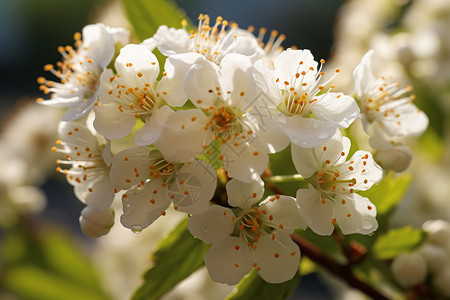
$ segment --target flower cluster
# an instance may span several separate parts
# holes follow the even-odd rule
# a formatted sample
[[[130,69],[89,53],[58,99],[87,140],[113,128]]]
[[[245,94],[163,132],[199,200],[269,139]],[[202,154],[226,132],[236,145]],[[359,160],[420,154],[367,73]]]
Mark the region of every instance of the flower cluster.
[[[99,236],[107,233],[112,225],[113,213],[110,207],[115,198],[122,200],[121,224],[137,234],[165,214],[169,206],[190,216],[188,228],[193,235],[212,246],[205,257],[206,267],[215,281],[235,284],[254,267],[266,282],[277,283],[291,279],[298,270],[300,250],[290,237],[294,230],[308,227],[319,235],[330,235],[337,224],[343,234],[370,234],[378,228],[375,205],[356,192],[368,189],[382,178],[382,170],[375,162],[370,152],[361,150],[350,152],[350,140],[342,135],[341,130],[349,127],[360,115],[360,108],[354,98],[337,91],[332,81],[341,70],[325,71],[324,60],[316,61],[309,50],[280,49],[279,45],[285,37],[274,32],[266,45],[262,43],[263,36],[255,37],[250,30],[243,30],[219,17],[213,25],[208,15],[200,15],[197,31],[186,31],[187,22],[183,21],[181,30],[162,25],[153,36],[140,44],[129,44],[127,32],[98,24],[85,26],[82,34],[75,34],[75,47],[59,47],[64,60],[55,66],[47,65],[43,68],[61,79],[58,83],[42,78],[37,79],[43,92],[52,96],[49,100],[39,99],[42,104],[67,108],[59,127],[60,139],[52,150],[66,155],[57,162],[69,167],[58,169],[74,187],[76,196],[87,205],[80,219],[83,231],[90,236]],[[409,133],[411,116],[405,113],[398,117],[395,109],[387,99],[392,85],[386,87],[387,93],[380,93],[375,87],[379,82],[374,82],[360,69],[367,70],[367,56],[356,71],[357,95],[367,119],[372,122],[385,112],[402,122],[401,126],[387,118],[376,122],[383,125],[385,133]],[[290,143],[293,165],[308,187],[298,190],[296,198],[273,191],[265,194],[264,181],[271,181],[263,172],[269,167],[269,154],[284,150]],[[401,111],[409,111],[413,108],[400,98],[396,103]],[[153,51],[156,47],[165,57],[164,65],[160,64]],[[403,92],[393,92],[396,98]]]

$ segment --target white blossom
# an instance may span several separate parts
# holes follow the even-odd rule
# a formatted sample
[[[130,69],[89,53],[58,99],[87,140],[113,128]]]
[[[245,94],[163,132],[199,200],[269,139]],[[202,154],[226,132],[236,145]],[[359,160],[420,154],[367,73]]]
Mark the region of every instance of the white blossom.
[[[63,121],[72,121],[87,115],[91,110],[97,98],[100,76],[103,70],[110,62],[114,55],[116,42],[120,44],[128,43],[129,34],[126,30],[117,28],[110,28],[100,23],[85,26],[82,31],[82,34],[78,33],[74,35],[76,49],[70,46],[61,46],[57,48],[63,57],[63,61],[57,63],[56,68],[50,64],[44,66],[44,71],[49,71],[59,78],[61,82],[56,82],[48,80],[43,77],[38,77],[38,83],[41,84],[40,89],[46,94],[51,94],[51,98],[45,101],[41,98],[37,99],[40,104],[56,107],[65,107],[67,109],[63,117]]]
[[[366,124],[366,130],[371,134],[375,131],[380,130],[388,136],[393,137],[418,136],[428,127],[428,117],[412,103],[415,96],[408,93],[413,90],[411,86],[405,87],[400,87],[400,84],[387,77],[381,77],[376,79],[372,72],[371,60],[374,52],[371,50],[364,55],[361,62],[354,70],[354,79],[356,96],[360,103],[362,112],[364,116],[363,120]]]
[[[264,189],[261,181],[255,181],[251,183],[244,183],[232,178],[226,186],[230,208],[214,205],[210,206],[205,212],[191,216],[188,223],[188,228],[193,235],[204,242],[212,245],[205,257],[205,264],[213,280],[231,285],[239,282],[241,278],[255,268],[263,279],[270,283],[280,283],[290,279],[297,273],[300,256],[300,252],[298,247],[291,239],[289,235],[297,228],[304,228],[305,226],[296,207],[295,198],[277,195],[268,197],[258,205],[259,199],[263,196]]]
[[[110,149],[108,145],[100,145],[99,141],[83,123],[79,122],[66,122],[62,121],[59,125],[58,130],[60,140],[57,141],[57,147],[53,147],[52,151],[65,154],[65,158],[57,160],[57,163],[70,166],[70,169],[57,168],[58,172],[65,174],[69,183],[74,186],[74,190],[75,194],[79,200],[89,206],[92,210],[99,211],[103,211],[109,208],[114,198],[114,193],[109,178],[109,165],[111,162],[107,160],[110,155]]]
[[[159,151],[144,146],[121,151],[114,156],[110,176],[116,193],[120,190],[126,190],[122,197],[123,207],[123,214],[121,218],[121,224],[135,232],[139,232],[151,224],[162,215],[165,215],[165,211],[172,202],[176,210],[191,213],[199,213],[207,208],[216,188],[216,171],[203,161],[195,161],[184,163],[174,163],[166,160]]]
[[[354,233],[369,234],[376,230],[378,226],[376,218],[376,207],[369,199],[359,195],[355,191],[368,189],[382,178],[382,170],[374,161],[370,153],[365,151],[359,150],[354,153],[350,160],[346,161],[350,148],[350,140],[342,135],[340,131],[336,131],[335,135],[328,141],[322,145],[314,148],[302,148],[292,145],[292,158],[295,166],[300,175],[308,179],[308,189],[299,189],[296,197],[300,208],[300,212],[307,222],[308,226],[315,232],[321,235],[330,235],[333,231],[336,222],[344,234],[350,234]]]
[[[320,145],[331,137],[338,128],[347,128],[360,114],[359,108],[352,97],[330,91],[335,87],[330,84],[335,75],[324,82],[323,78],[326,73],[321,70],[325,60],[321,60],[320,68],[309,50],[298,50],[286,49],[274,60],[274,72],[264,71],[266,77],[269,81],[270,93],[278,112],[275,116],[276,120],[295,145],[308,148]],[[335,74],[341,71],[336,69]]]

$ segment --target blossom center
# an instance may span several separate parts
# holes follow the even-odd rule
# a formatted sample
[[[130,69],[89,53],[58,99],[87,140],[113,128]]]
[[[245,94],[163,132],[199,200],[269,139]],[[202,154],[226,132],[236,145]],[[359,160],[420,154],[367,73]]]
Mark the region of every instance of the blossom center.
[[[109,91],[109,94],[115,96],[120,105],[118,106],[119,112],[133,114],[137,117],[150,115],[156,103],[156,97],[155,93],[153,89],[148,82],[142,87],[136,86],[132,87],[127,84],[119,75],[110,77],[110,83],[116,82],[117,84],[114,88]],[[142,73],[138,73],[137,77],[142,77]]]
[[[206,126],[208,128],[212,129],[217,139],[221,137],[224,142],[230,140],[233,134],[240,134],[243,130],[238,118],[240,114],[234,109],[230,107],[226,106],[222,106],[218,108],[214,107],[209,107],[208,111],[212,112],[210,119]]]
[[[381,77],[373,83],[372,87],[369,92],[369,98],[365,101],[362,102],[363,109],[370,122],[374,121],[377,115],[381,113],[386,117],[395,114],[396,119],[401,116],[394,109],[395,107],[414,100],[416,95],[406,95],[412,91],[412,86],[401,88],[399,82],[394,82],[387,78]]]
[[[217,64],[220,64],[220,58],[224,56],[224,46],[231,42],[229,40],[237,37],[233,33],[238,26],[234,22],[231,26],[231,30],[227,32],[226,28],[229,23],[220,16],[216,18],[216,22],[214,26],[210,28],[210,19],[208,15],[200,14],[198,29],[197,33],[192,34],[190,38],[193,43],[193,51],[203,55],[208,60]]]
[[[349,179],[340,179],[340,172],[338,171],[328,169],[328,170],[318,172],[317,177],[317,183],[321,190],[325,192],[331,192],[333,193],[338,191],[338,187],[341,185],[347,185],[352,186],[357,183],[355,178]]]
[[[86,49],[84,47],[81,52],[79,49],[75,50],[70,46],[61,46],[57,48],[63,57],[63,61],[56,64],[56,68],[51,64],[44,65],[44,70],[50,72],[61,80],[59,84],[52,81],[48,80],[43,77],[39,77],[37,81],[40,85],[40,89],[44,94],[48,94],[51,92],[64,95],[71,94],[80,96],[81,95],[87,98],[92,97],[97,90],[99,80],[99,76],[101,72],[101,68],[91,59],[87,57],[84,53]],[[81,45],[82,44],[81,40],[76,40],[75,45]],[[75,38],[79,38],[77,34]]]

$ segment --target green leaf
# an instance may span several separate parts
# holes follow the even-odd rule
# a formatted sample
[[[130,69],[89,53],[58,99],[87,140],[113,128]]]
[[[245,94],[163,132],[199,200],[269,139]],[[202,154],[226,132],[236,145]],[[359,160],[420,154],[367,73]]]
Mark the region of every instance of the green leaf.
[[[252,272],[245,276],[237,286],[233,293],[229,295],[226,299],[229,300],[245,300],[249,299],[268,300],[281,300],[286,299],[290,296],[297,286],[300,281],[300,276],[298,272],[296,274],[292,279],[283,283],[275,284],[268,283],[263,280],[254,269]]]
[[[129,20],[133,26],[136,37],[141,41],[151,37],[156,31],[160,25],[166,25],[169,27],[181,28],[181,22],[183,19],[188,20],[184,12],[178,8],[174,1],[167,0],[121,0],[124,6]]]
[[[179,224],[167,237],[161,240],[156,251],[152,257],[154,264],[144,275],[144,283],[135,293],[132,299],[137,300],[144,300],[158,299],[181,281],[190,275],[204,264],[204,255],[210,247],[201,241],[193,237],[187,229],[187,219]]]
[[[425,236],[424,231],[407,226],[402,228],[392,229],[385,234],[379,237],[374,246],[372,250],[375,257],[382,260],[391,259],[403,252],[412,250],[416,248],[423,240]]]
[[[7,289],[18,295],[20,299],[43,300],[58,300],[62,299],[69,300],[77,300],[81,299],[86,300],[101,300],[110,299],[103,294],[86,288],[67,278],[62,277],[59,275],[31,265],[21,265],[10,270],[4,275],[3,284]]]

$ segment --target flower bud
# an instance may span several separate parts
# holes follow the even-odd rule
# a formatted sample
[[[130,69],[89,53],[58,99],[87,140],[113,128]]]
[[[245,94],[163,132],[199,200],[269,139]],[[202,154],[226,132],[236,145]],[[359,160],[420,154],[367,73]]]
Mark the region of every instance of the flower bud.
[[[438,272],[443,269],[446,265],[448,261],[447,253],[446,253],[445,249],[441,247],[434,244],[429,243],[425,243],[418,249],[418,253],[424,258],[427,264],[428,270],[434,274]]]
[[[423,230],[427,233],[427,241],[432,243],[443,247],[447,247],[450,242],[450,223],[446,221],[442,220],[429,220],[422,225]]]
[[[418,284],[424,281],[427,273],[427,267],[426,263],[424,259],[421,255],[415,252],[409,253],[402,253],[396,257],[393,261],[391,265],[391,271],[395,279],[398,283],[404,287],[410,287]]]
[[[103,211],[96,211],[87,206],[82,210],[80,218],[80,225],[83,232],[87,235],[91,237],[99,237],[108,233],[113,225],[114,223],[114,212],[111,208]]]
[[[450,267],[449,265],[445,266],[447,267],[433,277],[433,285],[446,297],[450,297]]]
[[[383,169],[388,170],[392,170],[396,172],[401,172],[405,170],[409,165],[412,158],[412,154],[409,148],[405,146],[393,146],[395,147],[384,149],[378,150],[375,155],[375,159],[381,165]]]

